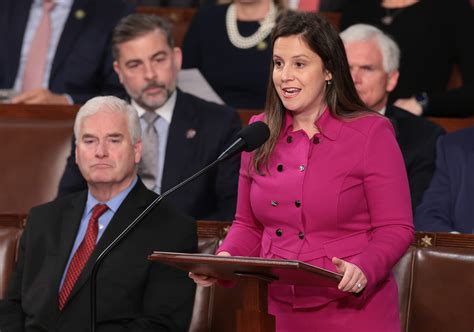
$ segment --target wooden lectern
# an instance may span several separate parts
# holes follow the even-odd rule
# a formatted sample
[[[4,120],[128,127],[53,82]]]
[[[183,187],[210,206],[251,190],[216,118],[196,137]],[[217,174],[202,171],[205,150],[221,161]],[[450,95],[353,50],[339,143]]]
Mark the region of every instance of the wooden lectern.
[[[242,303],[236,318],[238,332],[254,331],[259,332],[275,332],[275,317],[268,314],[267,301],[268,284],[272,282],[287,285],[314,285],[330,287],[336,287],[342,278],[342,275],[301,262],[289,260],[272,260],[260,258],[231,256],[232,257],[203,254],[191,254],[164,252],[155,251],[148,259],[167,264],[183,270],[190,271],[196,274],[208,275],[224,281],[241,283],[244,291]]]

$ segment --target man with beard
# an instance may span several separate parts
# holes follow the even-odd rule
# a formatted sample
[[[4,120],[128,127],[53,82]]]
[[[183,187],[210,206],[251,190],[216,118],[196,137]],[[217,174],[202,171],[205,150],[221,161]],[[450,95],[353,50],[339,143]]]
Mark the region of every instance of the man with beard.
[[[132,14],[122,19],[114,30],[112,44],[115,61],[114,68],[131,99],[131,103],[139,114],[143,133],[144,148],[143,157],[138,170],[139,175],[148,188],[158,193],[162,193],[210,163],[231,143],[241,126],[238,114],[230,108],[205,101],[189,94],[184,93],[176,88],[177,74],[181,67],[182,57],[181,49],[174,46],[171,25],[167,20],[154,15]],[[169,201],[184,212],[197,219],[220,220],[233,220],[235,210],[239,163],[239,158],[234,158],[225,162],[168,197]],[[59,194],[77,191],[85,187],[85,182],[77,167],[72,152],[60,183]]]

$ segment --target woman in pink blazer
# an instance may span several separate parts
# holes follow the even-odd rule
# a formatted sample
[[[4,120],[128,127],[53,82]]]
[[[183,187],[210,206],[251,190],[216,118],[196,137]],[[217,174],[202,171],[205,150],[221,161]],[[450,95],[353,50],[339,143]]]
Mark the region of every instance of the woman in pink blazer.
[[[367,108],[359,98],[353,85],[343,45],[334,29],[323,18],[311,13],[289,13],[278,22],[272,34],[273,51],[272,76],[265,113],[256,117],[252,121],[263,120],[270,126],[270,139],[254,153],[244,153],[242,157],[236,218],[223,244],[218,251],[220,255],[255,256],[268,258],[300,260],[345,275],[337,288],[269,285],[269,312],[276,316],[277,331],[373,331],[400,332],[397,286],[390,270],[406,251],[413,238],[413,229],[409,190],[404,163],[390,121]],[[199,285],[209,285],[216,281],[210,277],[191,275]],[[353,295],[364,290],[359,298]]]

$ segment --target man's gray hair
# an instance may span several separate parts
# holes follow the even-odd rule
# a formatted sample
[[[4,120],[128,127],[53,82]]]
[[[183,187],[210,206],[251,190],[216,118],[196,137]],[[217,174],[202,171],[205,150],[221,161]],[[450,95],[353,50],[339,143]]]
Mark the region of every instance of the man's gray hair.
[[[79,138],[81,125],[84,118],[95,114],[102,111],[109,111],[126,115],[128,127],[131,138],[132,144],[134,144],[141,139],[141,130],[140,121],[137,112],[130,104],[123,100],[113,96],[98,96],[100,97],[95,97],[89,100],[81,107],[76,116],[74,126],[74,133],[76,140],[76,144]]]
[[[383,66],[386,73],[388,73],[398,69],[400,60],[400,50],[395,41],[381,30],[373,26],[365,24],[356,24],[349,27],[340,33],[340,36],[344,44],[355,42],[369,41],[374,40],[378,46],[381,52],[383,60]]]

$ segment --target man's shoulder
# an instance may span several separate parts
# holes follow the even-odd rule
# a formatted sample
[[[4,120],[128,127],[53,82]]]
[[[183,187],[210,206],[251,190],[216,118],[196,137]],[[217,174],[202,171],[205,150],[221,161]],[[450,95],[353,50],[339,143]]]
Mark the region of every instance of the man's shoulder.
[[[45,220],[50,220],[48,221],[53,222],[62,216],[64,212],[74,208],[75,204],[80,203],[84,205],[87,197],[87,190],[82,191],[76,192],[64,195],[57,198],[49,202],[32,207],[29,212],[28,217],[28,223],[35,222],[35,220],[39,220],[38,222],[45,223]]]
[[[159,219],[163,221],[162,223],[164,223],[174,227],[175,228],[180,228],[180,225],[194,225],[194,218],[186,214],[175,206],[170,203],[165,199],[159,203],[157,207],[153,209],[148,217],[156,221],[156,218],[159,214]]]
[[[443,137],[443,145],[446,147],[458,147],[470,151],[474,150],[474,126],[456,131],[448,134]]]
[[[59,209],[66,208],[72,204],[76,200],[81,198],[85,198],[87,194],[87,190],[85,190],[77,192],[71,193],[58,197],[51,201],[32,207],[32,209],[30,210],[41,211],[51,209]]]
[[[190,107],[197,117],[204,117],[215,118],[216,120],[229,119],[236,119],[237,114],[236,110],[228,106],[219,104],[205,100],[191,94],[179,91],[178,96],[178,100],[175,107]]]
[[[419,135],[428,134],[433,134],[434,136],[438,136],[445,133],[445,130],[440,126],[422,117],[417,116],[405,110],[392,105],[387,107],[387,117],[392,120],[396,120],[397,129],[401,132],[399,133],[407,132]]]
[[[135,186],[130,192],[127,197],[122,204],[129,204],[139,206],[144,209],[150,205],[158,196],[156,193],[146,188],[142,181],[139,178]],[[166,198],[157,204],[155,208],[151,211],[148,217],[152,217],[154,220],[158,214],[161,220],[167,220],[167,218],[173,219],[177,222],[183,221],[187,222],[192,219],[173,206],[167,202]]]
[[[178,98],[184,103],[193,105],[201,107],[208,112],[223,111],[229,113],[236,112],[234,109],[226,105],[217,104],[217,103],[205,100],[199,97],[189,93],[181,91],[178,91]]]
[[[171,204],[166,198],[156,204],[144,218],[148,220],[148,222],[142,222],[141,228],[147,233],[159,232],[162,234],[174,235],[179,233],[183,235],[191,233],[196,234],[196,226],[195,219],[185,213],[178,207]],[[157,196],[154,192],[153,196],[149,194],[141,197],[145,197],[152,200],[147,200],[145,204],[141,204],[141,211],[144,211]],[[136,199],[140,196],[135,196],[131,199]]]

